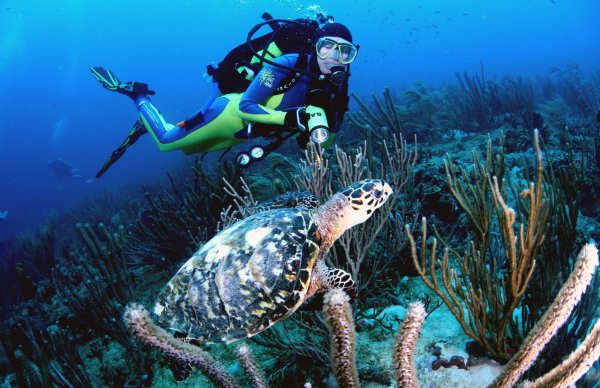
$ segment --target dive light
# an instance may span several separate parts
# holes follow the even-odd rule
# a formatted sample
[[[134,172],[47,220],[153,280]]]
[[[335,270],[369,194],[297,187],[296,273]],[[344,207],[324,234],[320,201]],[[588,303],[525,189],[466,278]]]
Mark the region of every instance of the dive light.
[[[309,116],[308,123],[307,127],[310,134],[310,138],[315,144],[320,144],[326,141],[329,137],[329,129],[327,120],[326,115],[324,109],[314,105],[310,105],[306,107],[305,111]]]

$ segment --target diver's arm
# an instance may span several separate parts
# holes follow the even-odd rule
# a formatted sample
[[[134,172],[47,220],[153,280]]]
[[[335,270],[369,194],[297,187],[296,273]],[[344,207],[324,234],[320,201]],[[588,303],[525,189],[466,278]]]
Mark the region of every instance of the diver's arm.
[[[267,64],[263,68],[254,79],[244,94],[240,102],[238,114],[241,118],[245,120],[267,124],[284,125],[286,112],[272,109],[262,105],[276,90],[280,85],[289,75],[291,71]],[[298,58],[298,54],[289,54],[278,57],[273,61],[288,67],[294,67]]]
[[[329,125],[330,137],[322,145],[323,148],[329,148],[334,143],[336,134],[340,131],[344,118],[345,114],[348,110],[349,101],[348,90],[348,85],[347,83],[337,88],[336,95],[327,110],[327,117],[329,121]]]

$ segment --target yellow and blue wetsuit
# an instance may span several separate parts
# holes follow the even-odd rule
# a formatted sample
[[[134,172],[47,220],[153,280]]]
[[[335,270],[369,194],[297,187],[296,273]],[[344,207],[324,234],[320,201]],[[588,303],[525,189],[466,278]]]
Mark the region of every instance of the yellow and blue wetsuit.
[[[340,96],[345,103],[342,108],[332,112],[331,107],[339,104],[326,103],[329,107],[323,107],[327,113],[332,137],[339,127],[344,113],[347,109],[347,87],[333,86],[327,82],[313,80],[309,75],[302,75],[294,82],[286,82],[294,74],[293,70],[266,64],[251,83],[245,93],[226,94],[217,98],[204,113],[204,122],[189,130],[166,122],[158,110],[147,96],[139,95],[135,99],[143,124],[155,141],[161,151],[181,150],[187,154],[220,150],[226,149],[241,143],[248,139],[247,122],[257,123],[264,128],[272,128],[277,127],[283,130],[286,111],[306,106],[309,93],[314,88],[324,89],[331,100],[335,100],[340,93],[345,95]],[[272,61],[293,69],[299,61],[299,54],[285,54]],[[306,62],[309,69],[318,72],[317,60],[309,55]]]

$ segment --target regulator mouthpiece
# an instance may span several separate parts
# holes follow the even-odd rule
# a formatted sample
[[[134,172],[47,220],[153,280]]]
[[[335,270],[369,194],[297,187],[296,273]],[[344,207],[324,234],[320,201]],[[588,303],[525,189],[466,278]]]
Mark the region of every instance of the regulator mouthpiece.
[[[348,74],[346,71],[345,66],[341,65],[337,65],[331,67],[330,83],[337,86],[342,85],[346,83],[348,79]]]

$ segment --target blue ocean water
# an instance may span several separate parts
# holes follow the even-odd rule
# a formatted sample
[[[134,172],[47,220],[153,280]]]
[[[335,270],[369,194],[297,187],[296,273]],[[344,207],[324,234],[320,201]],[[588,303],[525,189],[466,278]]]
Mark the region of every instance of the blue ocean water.
[[[0,211],[8,210],[8,217],[0,223],[0,241],[11,239],[19,231],[37,224],[52,210],[59,210],[104,190],[120,190],[161,178],[185,156],[179,153],[160,153],[148,136],[143,137],[100,181],[92,178],[112,150],[123,140],[137,115],[132,103],[122,96],[107,94],[90,75],[87,67],[97,65],[109,67],[122,79],[148,82],[157,93],[153,99],[169,121],[176,122],[197,109],[209,94],[209,87],[202,76],[207,64],[219,61],[229,49],[245,40],[248,31],[266,10],[279,19],[308,16],[311,3],[284,0],[271,2],[244,0],[166,1],[31,1],[3,0],[0,6]],[[531,77],[545,74],[550,67],[576,62],[586,71],[597,70],[600,63],[599,2],[594,0],[423,1],[407,0],[397,2],[348,0],[344,2],[329,0],[319,2],[318,7],[350,27],[361,52],[353,67],[350,90],[366,98],[371,93],[380,93],[384,86],[401,87],[420,79],[433,86],[455,81],[455,72],[478,72],[482,60],[488,78],[519,74]],[[61,158],[81,170],[82,179],[57,179],[48,168],[48,161]]]

